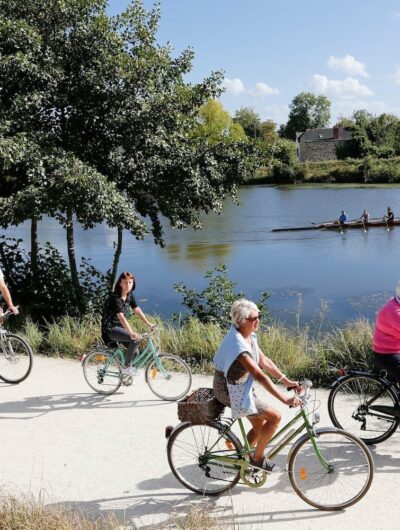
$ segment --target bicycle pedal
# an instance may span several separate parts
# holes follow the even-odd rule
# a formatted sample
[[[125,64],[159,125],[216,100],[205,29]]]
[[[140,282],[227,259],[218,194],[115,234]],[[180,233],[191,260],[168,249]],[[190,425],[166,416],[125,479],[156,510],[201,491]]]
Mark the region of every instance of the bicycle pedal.
[[[133,380],[132,376],[127,375],[123,375],[125,376],[122,376],[122,384],[125,386],[131,386],[133,384]]]

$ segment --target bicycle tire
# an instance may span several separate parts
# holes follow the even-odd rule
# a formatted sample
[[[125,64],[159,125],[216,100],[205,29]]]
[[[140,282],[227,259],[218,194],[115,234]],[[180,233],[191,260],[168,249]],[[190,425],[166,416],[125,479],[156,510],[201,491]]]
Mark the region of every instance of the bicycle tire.
[[[346,376],[336,385],[331,390],[328,400],[328,410],[332,423],[338,428],[343,429],[357,436],[369,445],[376,444],[384,441],[395,433],[400,422],[397,418],[370,410],[366,402],[374,393],[378,393],[382,385],[386,385],[385,381],[374,374],[350,374]],[[375,401],[374,405],[383,405],[393,407],[398,406],[398,400],[397,395],[391,387],[387,387],[385,394]]]
[[[32,348],[26,340],[15,334],[11,334],[7,332],[5,337],[5,341],[0,349],[0,377],[4,382],[12,384],[17,384],[25,380],[29,375],[32,369],[33,363],[33,355]],[[23,368],[23,373],[17,377],[12,377],[8,374],[4,375],[4,369],[10,369],[15,372],[15,368],[19,363],[22,367],[21,359],[23,358],[27,360],[27,366]],[[8,351],[4,351],[4,348],[8,348]],[[15,342],[12,346],[11,342]],[[16,351],[18,347],[20,351]]]
[[[235,486],[240,478],[240,469],[226,464],[213,464],[208,461],[205,452],[206,446],[217,442],[217,450],[226,452],[230,456],[239,456],[243,450],[242,445],[233,433],[229,431],[222,436],[217,425],[193,425],[189,422],[180,424],[172,433],[168,441],[167,448],[168,462],[172,472],[179,482],[188,489],[200,495],[217,496]],[[219,474],[220,476],[214,476],[209,473]]]
[[[323,457],[333,468],[328,471],[320,462],[315,451],[311,438],[307,435],[303,436],[294,447],[293,451],[290,455],[288,468],[290,481],[296,493],[307,503],[316,508],[326,511],[333,511],[342,510],[351,506],[362,499],[368,491],[371,485],[374,473],[374,466],[372,457],[367,447],[359,438],[343,430],[328,428],[324,428],[316,430],[317,445]],[[336,497],[331,501],[327,500],[329,495]]]
[[[101,351],[91,351],[85,358],[82,364],[84,377],[88,384],[95,392],[106,395],[110,395],[116,392],[120,388],[122,381],[121,367],[119,363],[111,352]],[[113,372],[107,375],[108,366],[112,366]]]
[[[153,393],[161,399],[168,401],[175,401],[183,398],[190,390],[192,382],[192,376],[190,368],[185,361],[178,356],[166,353],[159,353],[158,358],[167,374],[166,375],[158,369],[157,359],[152,359],[146,368],[145,375],[146,382]]]

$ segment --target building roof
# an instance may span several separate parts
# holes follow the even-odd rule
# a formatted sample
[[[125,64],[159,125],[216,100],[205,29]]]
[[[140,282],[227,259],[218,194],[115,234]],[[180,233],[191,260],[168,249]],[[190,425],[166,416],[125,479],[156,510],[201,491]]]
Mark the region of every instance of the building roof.
[[[321,140],[334,139],[334,135],[333,133],[334,127],[331,128],[320,128],[308,129],[301,133],[297,133],[297,138],[299,142],[301,138],[305,141],[316,141]],[[353,135],[351,130],[339,126],[339,133],[338,138],[341,140],[351,140]]]

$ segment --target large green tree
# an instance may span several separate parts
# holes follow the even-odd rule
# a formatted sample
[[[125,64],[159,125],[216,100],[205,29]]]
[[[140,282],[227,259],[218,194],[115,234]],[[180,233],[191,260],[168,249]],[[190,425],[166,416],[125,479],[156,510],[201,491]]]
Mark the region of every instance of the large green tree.
[[[242,107],[235,112],[234,121],[235,122],[241,125],[245,132],[247,137],[255,139],[260,137],[261,120],[259,115],[253,108],[249,107]]]
[[[318,96],[309,92],[302,92],[294,98],[289,106],[290,110],[287,123],[281,127],[280,132],[283,137],[293,140],[296,138],[296,132],[303,132],[309,128],[317,128],[326,127],[330,120],[330,110],[331,104],[328,98],[322,95]]]
[[[256,167],[257,161],[251,145],[238,139],[227,146],[225,142],[208,142],[193,133],[198,126],[199,108],[221,94],[222,72],[215,72],[198,84],[187,84],[185,77],[192,67],[193,52],[190,48],[175,56],[170,46],[160,46],[155,39],[161,13],[158,6],[148,11],[136,0],[118,17],[107,16],[105,0],[32,0],[26,3],[15,0],[0,0],[0,157],[2,201],[0,211],[0,222],[4,226],[32,219],[32,267],[37,243],[37,222],[44,214],[56,216],[65,229],[70,267],[77,302],[83,310],[74,251],[73,225],[75,220],[87,228],[104,221],[118,229],[118,243],[113,269],[114,277],[122,244],[122,231],[127,228],[140,238],[146,229],[136,214],[149,218],[155,241],[162,244],[161,215],[177,228],[191,224],[199,228],[201,213],[221,210],[225,196],[235,196],[237,184]]]
[[[224,142],[228,143],[242,141],[246,141],[246,135],[242,127],[239,123],[235,123],[228,111],[224,109],[223,105],[218,101],[214,100],[210,100],[199,109],[199,123],[196,131],[195,132],[196,136],[200,137],[213,144],[220,142]]]

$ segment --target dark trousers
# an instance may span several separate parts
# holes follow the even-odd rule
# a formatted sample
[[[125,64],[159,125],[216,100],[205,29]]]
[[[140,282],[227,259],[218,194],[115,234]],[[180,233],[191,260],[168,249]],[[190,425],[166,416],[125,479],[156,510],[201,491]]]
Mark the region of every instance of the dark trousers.
[[[128,332],[125,328],[121,327],[113,327],[109,335],[110,340],[120,342],[129,343],[126,354],[125,359],[125,367],[129,367],[132,361],[139,353],[138,345],[139,341],[132,340]]]
[[[388,374],[394,378],[398,382],[400,382],[400,354],[381,354],[374,352],[376,365],[382,370],[386,370]]]

